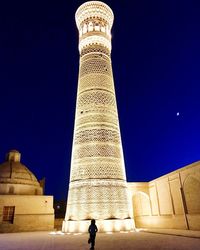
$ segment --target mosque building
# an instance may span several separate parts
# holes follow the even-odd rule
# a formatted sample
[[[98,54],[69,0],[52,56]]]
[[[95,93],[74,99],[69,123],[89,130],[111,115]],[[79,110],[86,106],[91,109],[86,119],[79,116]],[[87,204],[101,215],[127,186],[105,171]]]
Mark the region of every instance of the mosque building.
[[[200,161],[198,161],[153,180],[149,182],[141,182],[127,183],[130,194],[130,198],[132,202],[133,212],[133,216],[136,228],[151,228],[174,229],[196,230],[200,230]]]
[[[5,162],[0,165],[0,232],[8,232],[46,230],[50,230],[54,228],[54,217],[53,200],[53,196],[45,196],[43,193],[43,188],[42,181],[38,183],[38,181],[34,174],[24,165],[20,162],[21,154],[15,150],[11,150],[6,156]]]

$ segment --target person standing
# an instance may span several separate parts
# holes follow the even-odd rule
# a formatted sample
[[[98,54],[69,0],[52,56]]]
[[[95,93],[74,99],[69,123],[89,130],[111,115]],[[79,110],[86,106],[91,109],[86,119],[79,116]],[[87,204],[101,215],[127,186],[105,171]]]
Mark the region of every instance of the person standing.
[[[91,248],[89,249],[93,250],[95,245],[96,232],[98,232],[98,229],[95,223],[95,221],[93,218],[91,221],[90,227],[89,225],[88,231],[90,235],[90,237],[88,241],[88,243],[91,243]]]

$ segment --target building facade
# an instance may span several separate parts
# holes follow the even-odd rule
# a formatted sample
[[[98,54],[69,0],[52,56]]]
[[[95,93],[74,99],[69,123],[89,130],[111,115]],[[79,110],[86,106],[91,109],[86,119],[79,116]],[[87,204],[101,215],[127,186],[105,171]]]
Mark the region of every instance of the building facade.
[[[143,183],[128,183],[129,191],[132,198],[133,213],[135,222],[137,228],[159,228],[195,230],[200,230],[200,163],[199,161],[179,169],[149,182]]]
[[[7,155],[4,163],[0,164],[0,232],[8,232],[31,231],[52,230],[54,227],[54,217],[53,200],[53,196],[47,196],[43,195],[43,189],[34,174],[24,165],[20,162],[21,154],[15,150],[11,150]]]

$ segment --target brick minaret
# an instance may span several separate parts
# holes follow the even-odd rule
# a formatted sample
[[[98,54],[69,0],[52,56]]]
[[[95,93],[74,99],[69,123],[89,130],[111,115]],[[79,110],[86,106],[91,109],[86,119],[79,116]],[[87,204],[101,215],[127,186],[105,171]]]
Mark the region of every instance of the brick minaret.
[[[133,226],[129,203],[124,162],[120,132],[113,78],[111,59],[111,30],[114,18],[112,10],[105,3],[97,1],[90,1],[81,5],[78,9],[75,16],[77,25],[79,32],[79,41],[80,63],[78,87],[76,110],[70,177],[66,216],[63,225],[63,231],[68,232],[82,232],[87,231],[88,224],[92,218],[96,219],[98,227],[102,231],[111,231],[130,230]]]

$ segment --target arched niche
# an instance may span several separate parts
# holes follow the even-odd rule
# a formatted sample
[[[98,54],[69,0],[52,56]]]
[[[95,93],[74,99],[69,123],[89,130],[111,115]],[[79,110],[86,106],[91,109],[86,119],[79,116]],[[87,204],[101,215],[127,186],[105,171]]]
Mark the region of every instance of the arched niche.
[[[89,22],[88,26],[88,30],[89,32],[93,31],[93,29],[94,27],[92,22]]]
[[[82,32],[83,34],[87,33],[87,24],[84,24],[83,27],[83,31]]]
[[[183,188],[185,199],[187,210],[188,213],[191,214],[200,214],[200,180],[198,180],[195,176],[191,175],[189,175],[186,179],[184,183]]]
[[[151,209],[150,200],[148,194],[147,194],[143,192],[140,191],[135,194],[134,194],[132,199],[133,205],[133,210],[134,216],[140,216],[151,215]]]
[[[95,23],[95,28],[94,26],[95,30],[96,31],[100,31],[100,27],[99,23]]]
[[[106,30],[105,26],[101,26],[101,32],[105,33],[106,31]]]

